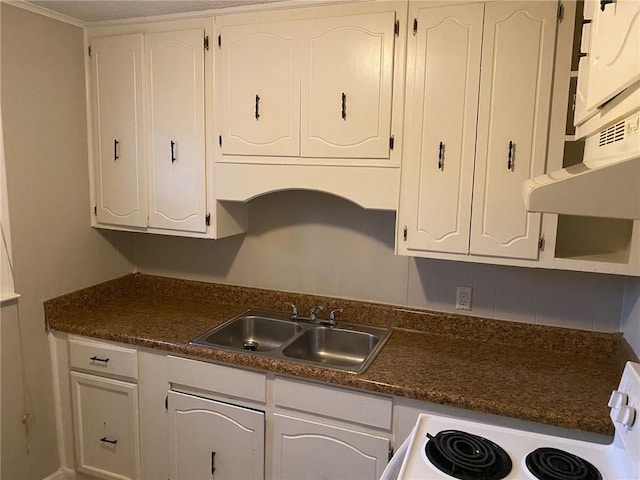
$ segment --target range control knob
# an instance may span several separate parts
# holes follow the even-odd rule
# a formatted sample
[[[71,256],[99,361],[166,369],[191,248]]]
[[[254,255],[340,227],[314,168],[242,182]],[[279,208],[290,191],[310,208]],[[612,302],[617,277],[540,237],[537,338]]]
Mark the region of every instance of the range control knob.
[[[631,427],[634,425],[636,416],[636,409],[632,407],[626,406],[622,406],[617,409],[613,409],[611,412],[611,417],[613,421],[622,425],[626,427]]]
[[[617,390],[613,390],[608,405],[610,408],[617,409],[622,406],[627,405],[628,401],[628,397],[626,393],[621,392]]]

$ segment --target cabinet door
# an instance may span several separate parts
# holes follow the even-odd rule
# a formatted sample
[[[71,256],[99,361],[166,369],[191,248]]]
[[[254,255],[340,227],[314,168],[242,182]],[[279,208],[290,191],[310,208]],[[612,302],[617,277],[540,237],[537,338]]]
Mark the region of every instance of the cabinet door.
[[[147,94],[149,191],[149,227],[198,232],[205,232],[206,198],[204,116],[204,64],[203,29],[149,34],[145,37],[146,82]]]
[[[138,400],[137,385],[129,383],[71,371],[71,382],[76,450],[78,470],[87,473],[101,477],[123,480],[139,478],[139,468],[140,460],[139,449]]]
[[[221,34],[221,68],[222,132],[223,136],[222,151],[224,155],[252,155],[299,156],[299,138],[300,78],[298,53],[299,43],[297,38],[298,24],[290,22],[281,23],[244,25],[223,27]]]
[[[597,7],[592,29],[591,48],[589,58],[589,83],[587,95],[587,106],[589,110],[597,108],[629,86],[640,79],[640,0],[616,0],[602,9]]]
[[[530,177],[544,173],[545,165],[557,14],[557,2],[490,2],[486,4],[478,121],[478,130],[470,252],[474,254],[533,259],[537,258],[541,215],[529,213],[525,210],[522,194],[522,183]]]
[[[418,29],[411,54],[407,90],[407,105],[408,111],[406,152],[403,167],[403,216],[408,222],[407,244],[409,249],[428,250],[457,253],[468,253],[476,134],[476,121],[478,98],[484,4],[419,9],[415,14],[418,20]]]
[[[288,480],[313,480],[322,478],[328,480],[359,479],[378,480],[388,460],[389,440],[385,438],[310,421],[303,420],[279,414],[274,414],[273,423],[274,454],[273,465],[273,478]]]
[[[142,34],[95,38],[91,43],[91,92],[93,127],[96,192],[96,214],[98,223],[124,226],[145,227],[147,223],[146,182],[144,158],[142,91],[143,39]]]
[[[304,35],[302,51],[301,90],[301,153],[303,157],[388,158],[391,120],[395,11],[374,14],[346,16],[307,21],[301,26]]]
[[[264,413],[190,395],[169,391],[170,443],[170,480],[214,479],[219,480],[236,479],[251,480],[264,478]]]

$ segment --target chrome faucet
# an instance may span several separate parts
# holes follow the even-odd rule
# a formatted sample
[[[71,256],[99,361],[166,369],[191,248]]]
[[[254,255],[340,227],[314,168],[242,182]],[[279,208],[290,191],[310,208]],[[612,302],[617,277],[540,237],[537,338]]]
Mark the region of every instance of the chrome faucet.
[[[313,322],[317,322],[316,316],[319,312],[324,310],[324,305],[319,305],[312,308],[311,307],[310,316],[310,320]]]
[[[336,320],[335,315],[337,312],[341,312],[344,310],[341,308],[337,309],[335,309],[330,312],[330,314],[329,319],[327,323],[332,327],[337,325],[337,321]]]
[[[290,320],[296,320],[298,317],[298,313],[296,305],[290,302],[285,302],[285,304],[291,307],[292,311],[290,318]]]

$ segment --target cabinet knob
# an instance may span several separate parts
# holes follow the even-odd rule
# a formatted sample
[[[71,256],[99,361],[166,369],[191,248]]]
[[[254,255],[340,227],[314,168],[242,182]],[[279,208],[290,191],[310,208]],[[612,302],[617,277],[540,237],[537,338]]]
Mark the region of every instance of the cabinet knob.
[[[341,115],[343,120],[346,120],[346,94],[343,92],[342,91],[341,98]]]

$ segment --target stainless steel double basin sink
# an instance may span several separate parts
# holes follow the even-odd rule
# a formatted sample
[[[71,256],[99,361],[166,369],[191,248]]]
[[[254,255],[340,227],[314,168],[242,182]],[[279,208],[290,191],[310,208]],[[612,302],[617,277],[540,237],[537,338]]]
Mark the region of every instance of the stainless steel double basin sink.
[[[302,317],[293,318],[288,314],[250,309],[188,342],[194,345],[237,351],[248,351],[261,356],[356,373],[363,373],[375,358],[391,334],[392,329],[340,322],[330,325],[325,322]]]

